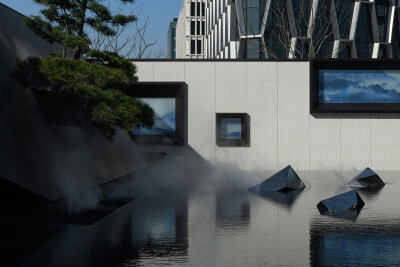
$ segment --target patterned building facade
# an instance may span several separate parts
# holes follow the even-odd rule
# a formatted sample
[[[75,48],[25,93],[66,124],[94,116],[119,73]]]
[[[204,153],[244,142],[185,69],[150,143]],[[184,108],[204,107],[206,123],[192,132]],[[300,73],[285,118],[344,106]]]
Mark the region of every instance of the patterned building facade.
[[[296,58],[400,58],[400,1],[396,0],[234,0],[207,0],[206,27],[207,58],[268,58],[286,59]]]
[[[202,59],[206,57],[205,35],[206,23],[205,19],[206,9],[205,0],[184,0],[180,12],[176,28],[176,58],[181,59]]]

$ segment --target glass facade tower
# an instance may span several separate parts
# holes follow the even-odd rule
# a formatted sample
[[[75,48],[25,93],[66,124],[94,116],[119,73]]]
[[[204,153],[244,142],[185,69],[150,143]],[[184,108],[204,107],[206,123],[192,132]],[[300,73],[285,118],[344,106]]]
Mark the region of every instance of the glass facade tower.
[[[326,58],[400,58],[399,44],[400,38],[400,1],[394,0],[371,0],[365,1],[353,0],[214,0],[207,0],[206,35],[208,50],[207,58],[266,58],[289,59]]]
[[[172,22],[170,24],[168,32],[168,36],[167,51],[166,58],[171,59],[175,59],[176,57],[176,27],[178,19],[176,18],[174,18]]]

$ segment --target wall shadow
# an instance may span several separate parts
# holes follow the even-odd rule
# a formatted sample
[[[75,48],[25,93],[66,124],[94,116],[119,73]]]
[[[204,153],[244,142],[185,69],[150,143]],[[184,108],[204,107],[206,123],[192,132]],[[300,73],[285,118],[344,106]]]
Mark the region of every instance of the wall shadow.
[[[313,118],[318,119],[357,119],[361,120],[366,119],[377,119],[381,120],[390,119],[400,119],[400,113],[328,113],[324,114],[321,113],[317,114],[310,114]]]

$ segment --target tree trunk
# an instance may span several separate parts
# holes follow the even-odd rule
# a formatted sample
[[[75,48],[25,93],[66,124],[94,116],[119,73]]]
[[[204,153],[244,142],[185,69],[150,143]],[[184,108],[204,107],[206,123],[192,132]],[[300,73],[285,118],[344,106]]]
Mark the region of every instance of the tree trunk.
[[[84,37],[84,32],[85,16],[87,8],[88,2],[88,0],[85,0],[81,2],[81,6],[80,17],[77,22],[78,24],[78,28],[77,35],[82,37],[83,35]],[[82,51],[82,47],[77,46],[75,49],[74,59],[78,59],[81,57]]]

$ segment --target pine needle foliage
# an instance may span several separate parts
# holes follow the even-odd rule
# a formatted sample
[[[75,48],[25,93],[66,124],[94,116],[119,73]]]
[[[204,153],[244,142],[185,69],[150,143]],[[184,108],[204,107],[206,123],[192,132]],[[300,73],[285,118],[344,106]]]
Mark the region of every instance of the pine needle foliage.
[[[111,140],[116,132],[117,128],[127,129],[130,133],[135,127],[152,127],[154,123],[154,111],[149,106],[134,99],[129,92],[134,86],[134,82],[138,80],[136,76],[136,67],[128,60],[121,58],[118,54],[93,50],[89,52],[90,39],[87,34],[87,29],[90,28],[106,36],[116,36],[115,28],[134,22],[137,18],[132,15],[114,14],[103,4],[104,0],[34,0],[34,2],[43,6],[40,16],[29,16],[24,19],[25,25],[38,36],[50,43],[62,43],[62,54],[55,52],[52,56],[45,58],[29,58],[18,63],[13,75],[16,81],[24,87],[30,87],[51,92],[52,94],[75,108],[86,111],[89,115],[91,121],[104,136]],[[124,4],[134,3],[134,0],[119,0]],[[87,61],[82,58],[85,53],[91,60]],[[68,53],[73,53],[72,58]]]
[[[30,16],[25,18],[25,25],[37,35],[50,43],[55,42],[61,43],[63,47],[62,57],[67,57],[67,48],[72,46],[75,59],[80,58],[88,48],[91,43],[84,28],[89,27],[106,36],[114,36],[117,32],[113,29],[118,26],[123,26],[135,21],[137,19],[134,15],[112,14],[108,7],[102,4],[103,0],[34,0],[34,2],[43,6],[40,16]],[[133,0],[119,0],[126,4],[135,2]]]
[[[45,88],[52,93],[61,97],[70,103],[75,107],[86,111],[89,115],[90,119],[99,131],[111,141],[118,127],[128,130],[130,132],[136,127],[152,127],[154,120],[154,111],[147,105],[129,96],[129,91],[135,86],[131,83],[137,79],[134,75],[135,71],[135,66],[128,61],[119,57],[115,54],[93,51],[92,54],[98,57],[95,63],[59,57],[35,58],[29,58],[25,61],[19,62],[17,67],[13,73],[14,77],[19,84],[26,87]]]

